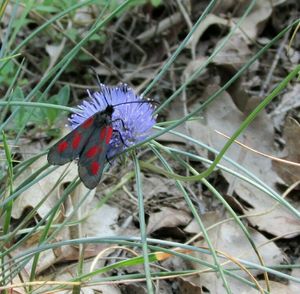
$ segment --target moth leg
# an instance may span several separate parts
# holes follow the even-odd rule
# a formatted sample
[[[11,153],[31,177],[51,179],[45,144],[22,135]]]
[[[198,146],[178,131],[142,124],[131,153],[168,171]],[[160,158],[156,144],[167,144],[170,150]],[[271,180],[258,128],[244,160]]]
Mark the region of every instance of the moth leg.
[[[113,130],[113,132],[118,133],[119,137],[121,141],[124,146],[129,147],[124,141],[124,140],[119,130]]]
[[[109,164],[112,165],[112,162],[109,160],[112,158],[108,158],[108,156],[106,154],[106,159]]]
[[[128,128],[126,128],[124,122],[121,118],[118,118],[114,120],[113,119],[112,123],[117,121],[121,121],[123,129],[126,130],[128,130]]]

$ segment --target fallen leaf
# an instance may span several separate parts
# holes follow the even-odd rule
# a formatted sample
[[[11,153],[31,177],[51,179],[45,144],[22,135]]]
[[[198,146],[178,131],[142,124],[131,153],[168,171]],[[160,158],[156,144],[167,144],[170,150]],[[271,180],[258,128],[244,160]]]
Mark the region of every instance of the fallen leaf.
[[[299,142],[300,134],[300,124],[296,120],[291,117],[288,117],[284,127],[283,136],[286,142],[285,148],[287,152],[288,156],[283,159],[300,164],[300,140]],[[296,166],[282,163],[278,161],[273,160],[272,164],[274,168],[278,174],[284,181],[288,186],[291,185],[300,180],[300,166]]]
[[[32,208],[36,207],[41,200],[46,197],[45,201],[41,206],[37,208],[37,213],[41,218],[45,217],[50,210],[55,206],[61,195],[64,184],[69,183],[75,179],[78,175],[77,170],[77,165],[73,162],[68,165],[59,167],[50,174],[42,179],[38,182],[33,185],[26,190],[15,200],[12,211],[12,217],[16,219],[20,218],[26,208]],[[27,168],[26,172],[24,172],[16,179],[14,183],[14,187],[17,187],[32,174],[47,163],[45,155],[37,160],[31,165]],[[66,175],[57,187],[53,191],[53,188],[61,177],[64,172]],[[88,191],[86,188],[86,192]]]
[[[185,226],[191,220],[191,216],[185,211],[181,210],[177,210],[172,208],[167,207],[163,207],[159,212],[151,214],[148,223],[147,229],[147,233],[150,234],[162,228],[170,228],[180,226]]]
[[[47,76],[48,73],[53,67],[54,66],[61,55],[65,46],[66,40],[68,40],[64,37],[61,42],[60,44],[46,44],[45,49],[48,54],[50,58],[50,61],[48,67],[44,72],[44,77]]]
[[[95,237],[112,236],[116,234],[116,228],[117,228],[116,224],[119,214],[119,209],[115,207],[105,204],[100,207],[101,208],[97,208],[98,200],[94,198],[87,208],[86,206],[85,215],[88,211],[86,218],[82,221],[82,235],[88,237]]]
[[[154,197],[157,197],[163,195],[175,197],[177,196],[181,198],[182,198],[182,195],[174,183],[174,181],[166,178],[162,178],[158,176],[154,176],[146,177],[148,178],[143,177],[143,194],[146,200],[149,201]]]
[[[222,49],[215,57],[213,61],[215,65],[222,66],[228,66],[233,67],[237,71],[243,65],[248,61],[252,53],[248,45],[242,37],[243,36],[237,35],[233,35],[226,43]],[[216,45],[216,47],[220,46],[220,44],[225,41],[222,38]],[[258,66],[256,65],[259,63],[255,63],[257,64],[252,65],[252,67]]]
[[[300,293],[300,284],[294,281],[289,281],[288,290],[290,290],[285,293],[293,294],[297,294]],[[296,278],[300,279],[300,269],[298,268],[293,268],[291,272],[291,276],[295,277]],[[294,264],[298,264],[300,263],[300,259],[298,258],[294,263]]]
[[[70,281],[78,275],[78,263],[71,264],[56,266],[54,273],[49,273],[49,272],[44,275],[38,276],[39,280],[44,281],[52,280],[57,281]],[[92,281],[99,279],[99,275],[96,276],[91,276],[89,280],[92,284],[81,288],[80,293],[88,293],[95,294],[99,293],[106,294],[121,294],[121,290],[120,290],[118,285],[98,285]],[[83,265],[83,269],[82,274],[86,274],[90,272],[90,268],[93,260],[88,260],[90,261],[85,261]],[[70,293],[70,290],[61,290],[55,293],[64,294]],[[41,288],[37,289],[42,292]],[[101,264],[100,266],[96,268],[101,268]],[[47,289],[50,286],[46,286]]]
[[[243,37],[239,34],[234,34],[226,43],[222,50],[216,56],[213,61],[213,62],[218,68],[221,79],[223,84],[227,83],[230,78],[234,76],[237,72],[249,59],[252,54],[251,49],[250,51],[249,46]],[[249,95],[245,90],[244,84],[245,80],[245,76],[242,76],[231,84],[231,85],[227,90],[238,109],[245,113],[249,113],[258,104],[255,97]],[[259,63],[258,61],[255,61],[248,70],[254,72],[258,69]],[[216,46],[217,47],[224,41],[221,39]]]
[[[235,221],[225,221],[226,217],[218,212],[210,212],[202,215],[202,220],[206,229],[214,225],[215,226],[207,231],[210,238],[211,242],[215,249],[225,253],[234,258],[240,258],[250,262],[259,264],[259,261],[244,233]],[[285,257],[275,243],[271,242],[259,232],[247,226],[247,229],[251,236],[251,238],[256,245],[265,263],[269,265],[278,265],[283,261]],[[202,273],[198,276],[192,276],[186,279],[194,284],[194,285],[203,286],[208,289],[212,293],[223,293],[224,291],[222,279],[217,275],[213,273]],[[229,276],[225,276],[228,280],[231,289],[233,293],[243,293],[243,291],[249,290],[249,286],[234,279]],[[213,263],[212,255],[209,255],[196,252],[193,254],[202,260]],[[249,274],[241,270],[234,272],[247,279],[250,280]],[[196,270],[206,269],[202,265],[194,263],[192,265]],[[193,244],[197,246],[208,246],[204,240]],[[256,276],[262,273],[262,271],[251,269],[251,273]],[[230,261],[227,265],[223,265],[224,268],[233,265]],[[226,258],[224,259],[219,259],[220,262],[226,262]],[[191,225],[189,225],[189,232],[191,232]],[[200,233],[200,228],[196,231]]]
[[[85,7],[81,7],[77,9],[76,8],[75,14],[73,17],[73,21],[76,23],[80,23],[85,25],[89,25],[93,20],[93,13],[94,13],[91,8],[92,7],[83,6]]]
[[[246,16],[244,20],[241,24],[240,32],[246,40],[247,38],[249,43],[256,39],[257,37],[262,31],[265,27],[267,21],[270,17],[274,8],[275,7],[287,1],[285,0],[277,0],[271,1],[259,0],[255,2],[255,3],[250,13]],[[248,7],[249,3],[248,1],[242,1],[242,5],[240,5],[240,12],[244,14],[246,7]],[[235,18],[235,24],[238,20],[238,18]]]
[[[160,21],[157,25],[152,27],[148,30],[143,31],[143,32],[136,37],[136,40],[143,44],[145,43],[156,36],[171,28],[175,26],[180,26],[180,22],[181,23],[183,18],[180,12],[176,12]]]
[[[126,293],[131,294],[131,293],[136,294],[146,294],[148,293],[146,283],[142,282],[137,282],[135,283],[129,284],[125,284],[121,286],[122,293]],[[175,292],[173,292],[170,284],[163,280],[158,280],[155,286],[156,292],[156,293],[163,294],[171,294]]]
[[[197,285],[196,285],[190,281],[188,279],[179,277],[178,279],[179,283],[179,289],[180,293],[195,294],[203,294],[201,286]]]
[[[119,209],[105,204],[98,208],[97,207],[98,200],[94,197],[91,202],[87,205],[82,207],[81,209],[83,213],[79,216],[77,215],[73,220],[80,220],[79,224],[74,226],[65,228],[64,232],[59,235],[56,239],[74,239],[88,237],[96,237],[113,236],[117,234],[119,228],[116,223],[119,215]],[[58,258],[53,263],[60,262],[70,260],[78,260],[79,256],[78,246],[64,246],[55,250],[55,254]],[[98,252],[102,250],[108,246],[99,242],[99,244],[86,244],[84,248],[84,258],[92,257],[98,254]],[[62,234],[66,234],[69,235],[62,238]]]
[[[299,293],[299,289],[298,287],[298,292],[291,291],[290,286],[279,282],[270,280],[269,282],[270,288],[271,289],[269,293],[282,294],[297,294]],[[258,294],[262,293],[252,288],[248,291],[245,291],[241,293],[243,294]],[[266,291],[266,288],[265,281],[259,281],[259,283]]]
[[[194,52],[196,51],[196,47],[199,41],[199,40],[203,34],[210,26],[214,25],[218,25],[223,27],[230,26],[230,25],[229,21],[224,18],[217,16],[213,14],[208,14],[206,17],[196,29],[193,34],[193,36],[190,40],[187,45],[187,47],[191,48]]]
[[[216,14],[224,14],[228,13],[228,12],[236,7],[237,4],[235,0],[224,0],[221,2],[216,2],[215,6],[213,8],[213,12]]]
[[[295,84],[294,86],[285,93],[283,95],[280,102],[276,107],[271,114],[272,119],[276,128],[281,130],[281,126],[284,125],[286,114],[291,110],[300,107],[300,101],[299,97],[300,91],[300,84]]]
[[[222,171],[222,173],[229,185],[227,195],[234,195],[234,192],[249,205],[243,206],[245,215],[255,214],[254,217],[248,218],[250,222],[261,230],[266,231],[276,236],[285,235],[290,232],[295,232],[300,230],[300,221],[291,213],[285,208],[280,205],[270,212],[268,212],[277,202],[264,193],[248,183],[239,179],[234,176]],[[227,140],[221,136],[216,134],[215,129],[229,136],[235,132],[246,117],[236,107],[228,93],[223,92],[220,97],[207,108],[202,114],[204,120],[198,121],[190,121],[188,124],[192,137],[218,150],[222,149]],[[235,144],[233,144],[225,155],[241,165],[251,172],[269,187],[276,191],[277,183],[283,183],[273,169],[271,160],[244,149]],[[274,139],[274,130],[270,119],[263,111],[250,125],[244,132],[238,140],[247,145],[264,153],[278,157],[276,152],[273,147]],[[216,86],[210,86],[204,95],[208,96],[216,90]],[[209,152],[195,146],[199,154],[207,157]],[[223,160],[220,163],[235,170],[237,169],[230,164]],[[294,233],[286,237],[289,238],[296,235]]]
[[[78,225],[66,226],[60,231],[53,241],[58,241],[72,239],[89,236],[90,237],[100,237],[106,235],[115,235],[118,227],[111,227],[116,224],[116,220],[119,214],[118,209],[107,205],[97,208],[98,200],[94,199],[95,190],[90,191],[82,183],[76,187],[63,204],[55,221],[56,224],[61,222],[73,212],[75,207],[82,199],[86,194],[87,197],[73,217],[72,221],[81,220]],[[34,208],[46,196],[44,203],[37,209],[37,213],[40,218],[45,217],[51,209],[55,207],[64,190],[63,185],[74,180],[78,175],[76,163],[72,162],[68,165],[59,167],[53,172],[25,191],[15,200],[12,212],[12,216],[18,220],[23,214],[26,208]],[[78,248],[75,246],[65,246],[41,253],[38,265],[35,273],[40,273],[56,263],[71,260],[78,260]],[[41,157],[28,168],[26,173],[21,174],[16,180],[15,185],[17,186],[21,183],[31,174],[46,163],[46,157]],[[40,236],[40,231],[30,237],[23,246],[21,246],[13,254],[17,254],[38,244]],[[104,244],[85,246],[85,257],[95,256],[105,246]],[[53,190],[53,188],[58,180],[65,171],[67,171],[66,175],[62,182]],[[32,264],[29,262],[26,267],[29,272]]]
[[[177,120],[185,116],[184,109],[185,106],[183,101],[181,100],[183,99],[176,99],[176,100],[172,102],[171,106],[168,110],[168,120],[172,121],[173,120]],[[159,137],[159,141],[162,142],[169,142],[184,143],[185,145],[186,141],[184,139],[174,135],[174,134],[168,132]],[[174,130],[182,133],[186,133],[186,131],[185,124],[181,124],[174,129]]]

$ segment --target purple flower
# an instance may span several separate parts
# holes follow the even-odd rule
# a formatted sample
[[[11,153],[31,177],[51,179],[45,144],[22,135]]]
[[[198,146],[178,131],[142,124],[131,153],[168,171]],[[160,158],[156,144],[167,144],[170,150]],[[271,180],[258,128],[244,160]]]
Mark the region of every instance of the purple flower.
[[[121,84],[115,87],[111,87],[101,84],[101,88],[99,92],[92,92],[88,91],[89,99],[84,101],[81,105],[78,106],[78,111],[72,114],[69,120],[72,129],[74,129],[81,124],[91,116],[98,112],[105,110],[108,105],[107,104],[114,106],[114,111],[112,115],[112,122],[113,129],[119,132],[114,132],[109,144],[107,157],[111,158],[128,147],[142,141],[148,137],[155,122],[155,118],[153,116],[153,108],[151,103],[138,103],[138,101],[144,101],[141,96],[136,95],[126,84]],[[130,103],[126,104],[126,102],[132,102],[137,100],[137,103]],[[125,103],[121,105],[116,104]]]

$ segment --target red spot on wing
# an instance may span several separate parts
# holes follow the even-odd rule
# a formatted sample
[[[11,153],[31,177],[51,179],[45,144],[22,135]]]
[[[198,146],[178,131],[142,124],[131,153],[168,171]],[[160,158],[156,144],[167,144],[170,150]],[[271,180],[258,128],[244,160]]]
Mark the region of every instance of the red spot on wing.
[[[81,139],[81,135],[77,132],[76,132],[72,141],[72,147],[75,149],[77,149],[80,143]]]
[[[68,143],[65,141],[63,141],[59,143],[57,148],[59,153],[60,153],[64,152],[67,148],[68,147]]]
[[[100,132],[100,141],[103,141],[106,136],[106,127],[103,127]]]
[[[107,126],[106,140],[106,144],[109,144],[110,141],[112,136],[113,130],[114,129],[110,126]]]
[[[90,168],[91,173],[94,175],[96,175],[98,172],[100,168],[100,164],[99,163],[95,161],[96,162],[92,162]]]
[[[82,124],[83,128],[87,129],[88,128],[93,124],[94,119],[95,118],[91,117],[89,118]]]
[[[99,151],[99,147],[97,146],[93,146],[86,152],[86,156],[90,158],[90,157],[94,157]]]
[[[100,141],[103,141],[105,138],[105,143],[108,144],[109,144],[110,141],[112,136],[113,130],[114,129],[110,126],[105,126],[107,127],[102,128],[100,134]]]

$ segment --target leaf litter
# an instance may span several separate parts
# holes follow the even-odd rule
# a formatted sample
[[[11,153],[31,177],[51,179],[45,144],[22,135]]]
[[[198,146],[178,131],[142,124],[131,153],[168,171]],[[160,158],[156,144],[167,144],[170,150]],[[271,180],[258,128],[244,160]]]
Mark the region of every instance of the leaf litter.
[[[143,11],[149,17],[147,22],[138,7],[121,18],[110,32],[109,41],[101,45],[101,50],[92,46],[87,49],[103,63],[96,67],[105,80],[112,84],[122,80],[141,89],[149,82],[149,77],[154,77],[161,65],[182,39],[179,28],[186,30],[187,17],[196,19],[203,3],[190,1],[191,8],[174,6],[161,5],[157,8],[146,5]],[[266,264],[273,265],[289,262],[299,263],[300,253],[288,254],[293,242],[299,238],[300,222],[297,218],[263,192],[223,170],[210,175],[210,181],[217,185],[227,198],[235,199],[229,203],[242,218]],[[104,206],[97,208],[99,201],[120,179],[116,176],[133,168],[129,165],[125,170],[116,163],[95,192],[91,192],[78,210],[73,210],[88,192],[81,184],[66,199],[59,209],[53,224],[60,223],[73,214],[71,226],[65,226],[53,241],[98,236],[139,236],[136,189],[130,178],[122,188],[118,189]],[[160,115],[162,121],[180,118],[202,102],[214,91],[223,85],[256,51],[256,42],[268,42],[273,35],[271,30],[279,30],[274,20],[279,11],[285,11],[286,17],[290,18],[286,11],[289,1],[281,0],[270,2],[260,0],[240,28],[196,81],[189,85],[182,96]],[[251,68],[201,114],[201,119],[188,122],[177,130],[218,150],[224,146],[226,139],[215,132],[219,131],[229,136],[237,129],[250,111],[261,101],[260,88],[276,56],[277,44],[263,59],[257,60]],[[198,235],[194,245],[208,247],[201,236],[201,232],[174,181],[145,172],[143,176],[143,187],[148,237],[185,242]],[[252,123],[239,139],[242,143],[261,152],[299,163],[299,122],[299,84],[291,84],[281,96]],[[227,1],[217,6],[198,28],[192,41],[177,59],[172,69],[153,89],[153,95],[162,99],[168,96],[202,64],[240,18],[249,1],[240,1],[238,7],[235,1]],[[229,217],[225,210],[200,183],[183,183],[194,201],[215,248],[228,254],[234,258],[238,257],[258,263],[257,258],[241,230]],[[70,164],[65,177],[55,190],[51,190],[65,169],[61,167],[23,193],[14,203],[13,211],[14,225],[20,223],[24,215],[35,207],[44,196],[46,201],[37,209],[34,224],[51,210],[62,196],[67,184],[77,176],[76,164]],[[248,151],[234,143],[226,155],[258,177],[265,184],[280,194],[299,179],[299,170]],[[75,246],[66,246],[42,254],[37,268],[37,278],[41,280],[68,280],[77,275],[77,262],[79,258],[79,248]],[[213,273],[202,273],[188,278],[184,277],[157,282],[159,293],[201,293],[205,290],[215,293],[223,293],[222,281]],[[83,289],[84,293],[146,293],[145,283],[141,282],[121,285],[105,285],[89,286]],[[279,54],[279,63],[272,72],[267,89],[272,89],[286,74],[299,59],[299,50],[293,45],[294,60]],[[162,139],[163,144],[198,154],[213,159],[212,153],[167,133]],[[51,40],[44,48],[50,57],[50,69],[69,46],[63,37],[59,42]],[[205,269],[196,264],[187,262],[176,256],[156,264],[170,270]],[[103,244],[84,247],[84,272],[88,272],[92,259],[111,245]],[[271,280],[270,285],[279,293],[299,293],[299,283]],[[99,264],[99,268],[117,260],[132,256],[119,249],[111,249],[115,253],[104,257]],[[257,293],[257,291],[228,277],[233,293]],[[15,254],[37,246],[42,232],[37,231]],[[131,268],[118,270],[117,274],[144,273],[142,265]],[[70,79],[82,82],[83,76],[78,74],[79,62],[67,69],[75,74]],[[79,11],[84,24],[91,23],[93,13],[84,9]],[[43,157],[28,168],[28,177],[46,162]],[[185,170],[170,159],[170,164],[176,172],[186,174]],[[251,270],[253,274],[265,288],[261,271]],[[299,208],[299,199],[288,195],[286,199],[295,206]],[[40,49],[38,45],[28,48],[28,55],[33,55]],[[197,169],[205,166],[191,160],[190,164]],[[221,164],[238,171],[235,166],[222,160]],[[203,254],[196,257],[212,262],[211,257]],[[238,273],[252,282],[248,274],[242,270]],[[289,272],[292,276],[299,277],[298,269]],[[84,94],[75,90],[76,99]],[[24,180],[23,175],[16,181],[16,185]],[[25,267],[29,276],[31,264]],[[281,242],[273,241],[273,237],[279,238]],[[150,159],[148,153],[141,158]],[[233,266],[230,262],[223,267]],[[74,22],[72,29],[79,25]],[[133,25],[126,31],[131,21]],[[184,18],[182,9],[186,9]],[[291,193],[299,191],[297,187]]]

